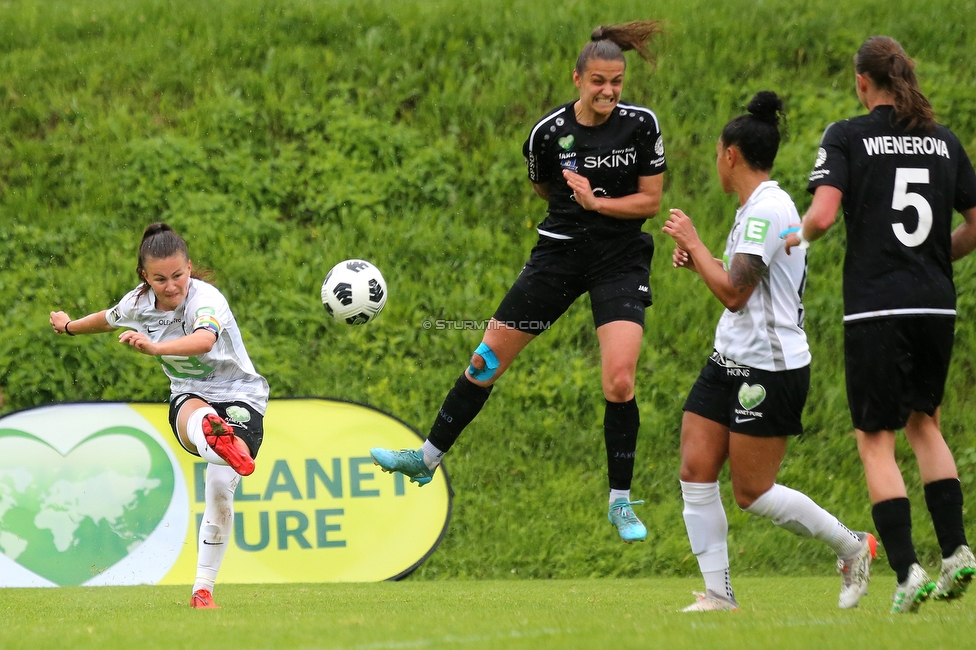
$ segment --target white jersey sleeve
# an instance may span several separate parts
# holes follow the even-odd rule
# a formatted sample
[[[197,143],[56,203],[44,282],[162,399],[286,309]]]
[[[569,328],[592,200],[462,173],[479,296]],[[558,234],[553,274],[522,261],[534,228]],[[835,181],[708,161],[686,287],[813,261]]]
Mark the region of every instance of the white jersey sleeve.
[[[765,265],[769,267],[777,251],[782,248],[782,243],[777,234],[787,227],[789,217],[780,202],[768,201],[760,201],[746,215],[740,227],[736,229],[729,256],[729,263],[735,254],[750,254],[760,257]]]
[[[226,325],[232,321],[233,317],[226,299],[219,291],[202,291],[196,291],[187,298],[186,315],[188,334],[202,329],[211,333],[218,338]]]
[[[148,290],[140,296],[139,286],[128,293],[113,307],[106,312],[106,320],[112,327],[121,328],[139,329],[146,319],[145,309],[149,307],[152,293]]]

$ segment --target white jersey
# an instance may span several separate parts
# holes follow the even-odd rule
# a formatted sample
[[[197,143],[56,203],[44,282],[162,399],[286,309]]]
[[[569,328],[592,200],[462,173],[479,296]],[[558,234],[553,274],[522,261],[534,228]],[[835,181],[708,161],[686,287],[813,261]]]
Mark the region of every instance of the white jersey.
[[[738,364],[769,371],[792,370],[810,365],[811,357],[803,325],[802,295],[806,280],[806,251],[795,246],[788,256],[778,234],[801,220],[792,199],[775,181],[767,181],[760,184],[742,207],[738,211],[724,251],[723,262],[727,271],[734,255],[738,253],[760,256],[768,269],[743,308],[737,312],[725,311],[716,327],[715,348],[722,355]]]
[[[210,352],[194,356],[161,355],[157,357],[170,380],[172,394],[194,393],[210,402],[226,402],[241,401],[253,406],[261,415],[265,413],[269,396],[269,387],[265,379],[256,372],[246,352],[236,320],[224,296],[213,286],[201,280],[191,278],[186,299],[173,312],[156,309],[156,296],[150,287],[140,297],[138,288],[131,291],[113,308],[106,312],[106,319],[113,327],[127,327],[143,333],[154,343],[180,338],[200,329],[212,332],[216,337],[216,343]]]

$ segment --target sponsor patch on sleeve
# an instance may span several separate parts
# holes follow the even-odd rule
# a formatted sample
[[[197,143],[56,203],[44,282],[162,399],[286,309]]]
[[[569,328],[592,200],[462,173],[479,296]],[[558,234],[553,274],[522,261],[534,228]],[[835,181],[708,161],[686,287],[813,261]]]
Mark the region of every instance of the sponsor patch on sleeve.
[[[763,243],[765,241],[769,226],[769,222],[758,218],[750,217],[746,222],[743,236],[746,241]]]

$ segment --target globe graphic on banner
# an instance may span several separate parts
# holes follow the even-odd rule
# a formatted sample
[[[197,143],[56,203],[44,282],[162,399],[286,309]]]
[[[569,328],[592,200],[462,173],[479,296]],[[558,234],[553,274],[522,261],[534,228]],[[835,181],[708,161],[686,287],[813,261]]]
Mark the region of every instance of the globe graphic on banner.
[[[175,477],[171,464],[165,452],[156,441],[138,429],[118,426],[92,434],[64,455],[34,435],[11,429],[0,429],[0,552],[21,566],[58,585],[80,585],[114,565],[141,545],[162,520],[172,498]]]

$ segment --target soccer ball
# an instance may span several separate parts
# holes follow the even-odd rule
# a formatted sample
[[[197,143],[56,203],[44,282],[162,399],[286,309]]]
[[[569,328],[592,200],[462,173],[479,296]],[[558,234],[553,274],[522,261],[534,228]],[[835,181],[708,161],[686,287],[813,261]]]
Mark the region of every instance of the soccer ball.
[[[364,260],[352,259],[341,262],[332,268],[326,276],[322,286],[321,297],[325,309],[336,320],[352,325],[361,325],[373,320],[383,308],[387,299],[387,288],[384,278],[376,267]]]

